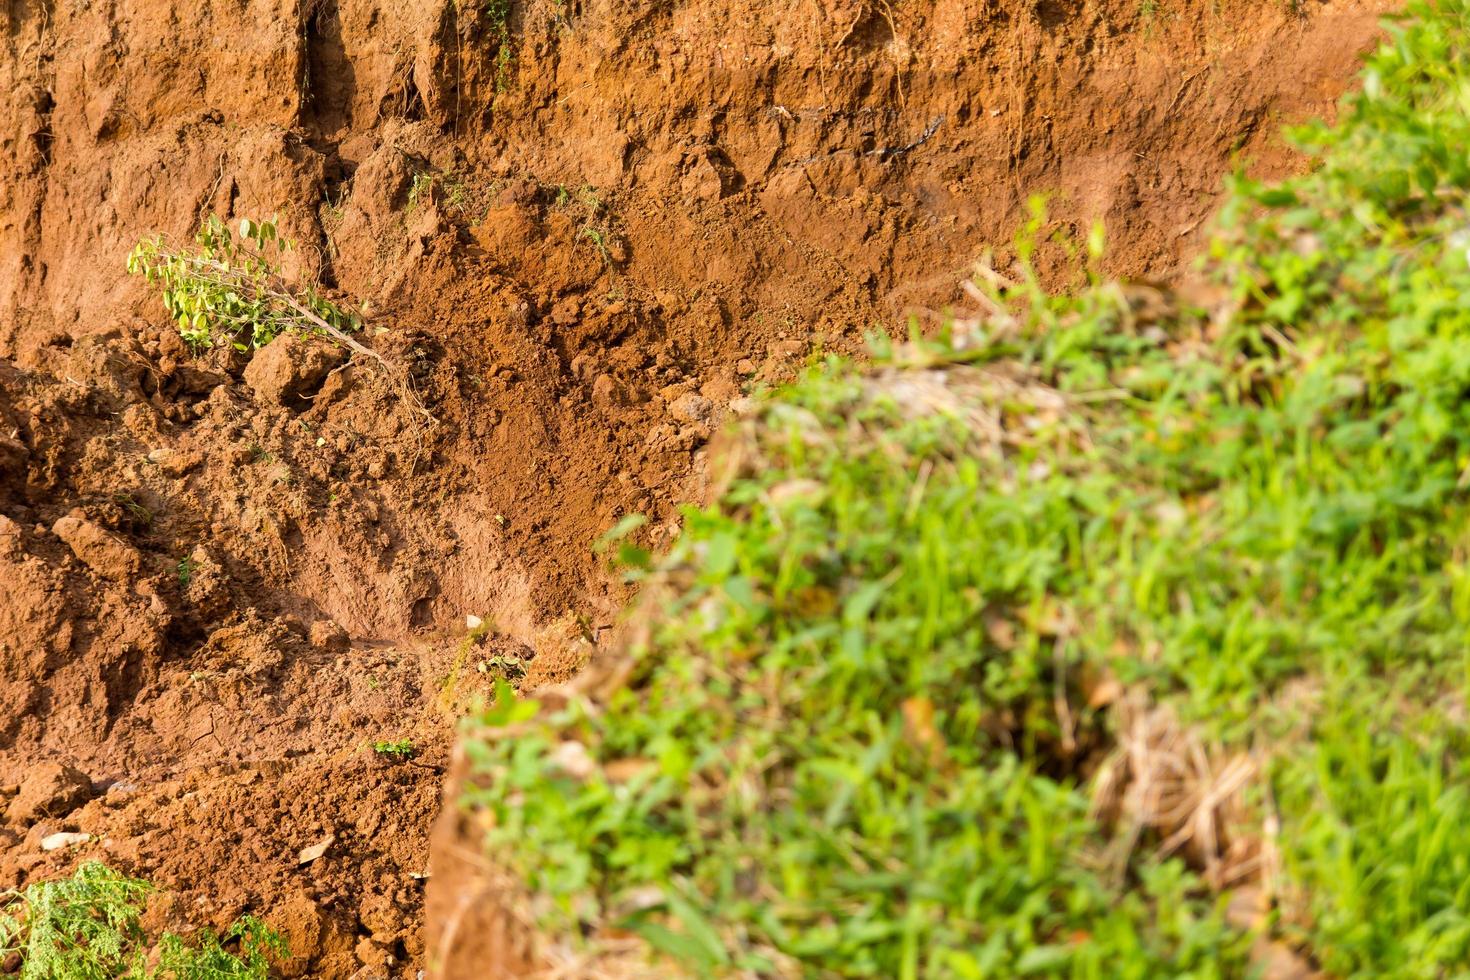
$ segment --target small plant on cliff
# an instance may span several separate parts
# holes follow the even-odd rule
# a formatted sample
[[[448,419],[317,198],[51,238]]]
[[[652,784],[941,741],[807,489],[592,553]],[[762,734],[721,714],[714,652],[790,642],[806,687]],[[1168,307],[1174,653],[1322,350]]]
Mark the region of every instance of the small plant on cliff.
[[[497,44],[495,85],[497,94],[502,93],[508,88],[509,68],[514,56],[510,45],[510,28],[511,0],[485,0],[484,12],[490,22],[492,33]]]
[[[240,220],[238,238],[218,216],[210,215],[194,237],[195,249],[175,247],[161,235],[141,241],[127,257],[128,273],[142,276],[161,287],[163,304],[184,338],[195,349],[229,345],[241,350],[259,349],[282,332],[325,333],[356,349],[347,334],[361,329],[359,317],[323,297],[314,286],[290,284],[280,273],[279,261],[294,245],[280,235],[275,221]]]
[[[413,758],[418,752],[411,739],[405,738],[396,741],[378,740],[373,745],[373,751],[379,755],[401,761]]]
[[[428,173],[420,172],[413,176],[411,185],[407,199],[407,212],[414,213],[423,201],[432,199],[434,176]]]
[[[22,980],[263,980],[269,975],[270,959],[289,955],[282,937],[259,921],[247,915],[221,935],[202,931],[192,942],[169,932],[156,941],[156,956],[150,957],[150,944],[141,924],[142,908],[153,886],[121,874],[97,862],[87,862],[68,879],[38,883],[0,897],[0,960]]]
[[[407,200],[406,211],[411,215],[425,202],[438,201],[448,209],[462,213],[467,210],[466,197],[466,188],[463,180],[455,173],[434,174],[420,171],[413,176]]]

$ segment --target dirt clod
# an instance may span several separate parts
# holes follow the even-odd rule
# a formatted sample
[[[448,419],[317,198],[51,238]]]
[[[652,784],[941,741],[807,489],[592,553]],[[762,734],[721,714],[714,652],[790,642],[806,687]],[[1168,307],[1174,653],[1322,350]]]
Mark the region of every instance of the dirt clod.
[[[64,542],[81,562],[103,577],[119,581],[126,581],[137,576],[142,569],[142,557],[134,547],[81,516],[69,515],[56,520],[51,531]]]
[[[269,911],[267,921],[286,938],[291,957],[280,965],[280,975],[285,978],[303,977],[315,966],[318,973],[325,976],[348,976],[356,963],[351,935],[336,920],[325,914],[316,901],[304,890],[298,890]]]
[[[349,637],[345,630],[338,624],[331,620],[319,620],[311,625],[309,632],[309,642],[315,648],[326,651],[338,651],[345,650],[349,644]]]
[[[13,824],[24,826],[46,817],[61,817],[76,809],[93,796],[92,781],[82,772],[70,766],[54,762],[37,764],[19,786],[18,792],[6,809],[6,820]]]
[[[704,423],[710,420],[713,410],[713,404],[709,399],[697,394],[687,393],[680,396],[670,403],[669,412],[673,417],[687,422]]]
[[[254,391],[258,399],[275,405],[296,406],[319,388],[329,372],[345,360],[346,352],[323,340],[302,338],[289,333],[277,337],[254,355],[245,369],[243,379]]]

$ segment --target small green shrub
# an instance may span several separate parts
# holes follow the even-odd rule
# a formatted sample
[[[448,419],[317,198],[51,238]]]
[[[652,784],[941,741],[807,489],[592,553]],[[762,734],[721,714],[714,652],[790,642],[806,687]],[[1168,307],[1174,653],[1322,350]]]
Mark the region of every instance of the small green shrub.
[[[489,23],[491,33],[496,46],[496,66],[495,87],[497,96],[507,90],[509,83],[509,71],[514,55],[511,44],[510,20],[512,0],[484,0],[482,10]]]
[[[380,740],[373,743],[373,750],[378,754],[398,761],[402,761],[413,758],[417,754],[417,750],[411,739],[406,738],[395,741]]]
[[[192,945],[177,935],[166,933],[160,941],[158,966],[146,977],[162,980],[263,980],[270,975],[271,962],[289,958],[289,952],[285,941],[265,924],[250,916],[245,916],[229,928],[222,938],[207,930],[199,934]],[[232,942],[240,949],[237,955],[224,947]]]
[[[270,959],[286,957],[286,945],[279,935],[251,916],[240,919],[222,938],[204,930],[191,942],[170,932],[158,939],[156,959],[149,956],[149,945],[140,923],[144,901],[153,888],[146,882],[126,877],[97,862],[87,862],[68,879],[38,883],[0,899],[0,958],[20,954],[19,980],[223,980],[264,980],[269,975]],[[224,946],[234,942],[240,952],[232,953]]]
[[[128,256],[127,271],[159,286],[166,311],[177,323],[181,336],[195,349],[226,345],[242,350],[259,349],[285,330],[303,333],[324,332],[338,336],[361,329],[358,316],[322,297],[314,286],[295,286],[283,280],[279,268],[280,257],[294,246],[279,235],[274,220],[257,222],[247,218],[240,222],[238,240],[223,220],[212,214],[197,231],[194,250],[173,247],[162,235],[140,242]]]
[[[413,175],[406,203],[407,210],[412,213],[420,206],[421,202],[432,199],[434,180],[433,175],[423,172],[418,172]]]

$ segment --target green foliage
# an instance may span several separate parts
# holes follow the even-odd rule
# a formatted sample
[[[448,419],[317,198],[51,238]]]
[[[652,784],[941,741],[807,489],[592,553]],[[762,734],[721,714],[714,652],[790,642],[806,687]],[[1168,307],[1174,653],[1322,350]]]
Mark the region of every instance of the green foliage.
[[[510,20],[512,11],[512,0],[457,0],[457,11],[462,14],[468,13],[484,21],[495,47],[495,89],[497,96],[509,88],[509,70],[514,58],[511,42]]]
[[[18,893],[11,893],[0,910],[0,957],[18,951],[22,955],[21,980],[103,980],[125,974],[135,958],[142,935],[139,919],[142,903],[151,888],[144,882],[130,879],[95,862],[81,866],[72,878],[35,884]]]
[[[418,753],[411,739],[405,738],[397,741],[380,740],[373,743],[373,749],[377,754],[392,758],[397,761],[401,761],[413,758]]]
[[[1016,243],[1017,272],[980,271],[985,315],[936,347],[879,345],[873,370],[833,360],[769,400],[739,438],[740,467],[708,508],[687,513],[683,536],[648,579],[650,626],[626,679],[600,698],[539,706],[502,696],[466,746],[481,777],[464,804],[490,811],[490,849],[527,884],[544,927],[565,938],[629,929],[696,974],[744,970],[822,976],[1244,976],[1247,937],[1222,925],[1216,903],[1183,866],[1136,851],[1121,875],[1098,870],[1109,833],[1087,815],[1085,774],[1116,733],[1085,699],[1087,677],[1113,676],[1167,703],[1213,741],[1271,758],[1255,797],[1282,853],[1278,933],[1340,976],[1455,976],[1470,960],[1470,731],[1462,708],[1470,694],[1470,304],[1470,17],[1462,0],[1417,6],[1370,61],[1336,127],[1311,126],[1298,135],[1317,165],[1280,185],[1236,180],[1208,268],[1221,296],[1201,306],[1088,278],[1075,293],[1052,295],[1029,266],[1046,218],[1040,208]],[[603,547],[637,530],[623,524]]]
[[[509,71],[514,55],[511,45],[510,20],[512,0],[484,0],[484,12],[490,23],[492,34],[496,42],[496,73],[495,84],[497,95],[506,91],[509,85]]]
[[[113,494],[111,499],[129,515],[132,519],[145,526],[151,523],[155,516],[152,511],[141,503],[130,493],[123,491],[118,491]]]
[[[313,286],[295,287],[283,280],[278,262],[294,246],[279,235],[274,220],[258,222],[247,218],[240,222],[238,239],[222,220],[212,214],[197,231],[194,250],[175,248],[161,235],[141,242],[128,254],[127,272],[142,276],[160,288],[165,309],[176,322],[182,337],[194,348],[229,345],[243,351],[262,347],[284,331],[311,333],[321,331],[352,332],[362,327],[356,315],[323,298]]]
[[[434,178],[432,174],[420,172],[413,175],[407,200],[407,210],[411,213],[417,209],[423,201],[431,199],[434,185]]]
[[[563,185],[556,185],[553,206],[576,214],[581,223],[576,235],[576,241],[587,241],[602,260],[610,277],[615,277],[616,265],[611,247],[612,233],[609,229],[609,215],[607,206],[594,187],[586,184],[573,189]]]
[[[1449,977],[1448,967],[1470,964],[1470,795],[1470,741],[1463,723],[1448,724],[1440,711],[1415,709],[1418,718],[1409,720],[1383,706],[1381,688],[1363,690],[1319,715],[1304,751],[1281,759],[1272,784],[1287,822],[1286,872],[1298,889],[1302,915],[1286,924],[1286,934],[1309,945],[1332,976]]]
[[[159,943],[159,966],[148,976],[166,980],[258,980],[269,976],[271,961],[289,958],[289,951],[283,937],[254,917],[244,916],[227,930],[222,939],[209,931],[202,932],[192,946],[176,935],[166,934]],[[224,947],[232,943],[238,946],[238,956]]]
[[[919,377],[873,381],[835,364],[782,394],[750,434],[752,465],[711,510],[689,513],[682,538],[662,563],[673,584],[631,684],[595,713],[579,702],[512,736],[467,744],[487,780],[465,798],[494,812],[491,847],[550,902],[547,925],[572,934],[584,923],[633,929],[655,947],[697,968],[770,971],[795,961],[812,974],[917,977],[1074,973],[1080,976],[1221,976],[1242,953],[1197,883],[1175,863],[1138,863],[1139,888],[1122,892],[1092,870],[1087,855],[1102,844],[1075,786],[1040,773],[1041,752],[1016,750],[999,739],[1014,712],[1030,750],[1056,742],[1051,680],[1057,638],[1033,634],[1008,651],[987,635],[989,611],[1045,617],[1045,596],[1028,588],[1048,570],[1029,545],[1046,538],[1048,514],[998,481],[975,430],[944,414],[907,412],[913,398],[941,392]],[[621,780],[606,773],[632,765],[637,774]]]
[[[20,953],[19,980],[224,980],[263,980],[269,975],[270,957],[283,958],[288,955],[283,939],[264,924],[247,916],[231,927],[222,938],[204,930],[191,942],[169,932],[158,940],[156,961],[150,965],[148,945],[140,921],[143,905],[152,888],[146,882],[126,877],[95,861],[82,865],[71,878],[34,884],[0,902],[0,960],[12,953]],[[224,945],[235,943],[239,954],[229,952]]]

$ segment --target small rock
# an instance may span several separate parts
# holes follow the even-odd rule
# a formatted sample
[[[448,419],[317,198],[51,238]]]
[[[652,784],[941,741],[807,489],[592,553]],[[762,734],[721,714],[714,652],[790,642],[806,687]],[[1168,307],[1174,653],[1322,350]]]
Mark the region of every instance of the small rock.
[[[6,820],[23,826],[45,817],[60,817],[79,807],[93,796],[92,781],[83,773],[73,767],[53,762],[33,766],[6,810]]]
[[[709,421],[713,408],[713,403],[702,395],[687,393],[679,397],[669,404],[669,411],[674,417],[688,422],[704,423]]]
[[[737,372],[742,375],[752,375],[757,371],[758,367],[754,361],[748,358],[742,358],[737,362],[736,367]]]
[[[69,846],[88,842],[92,839],[91,834],[71,832],[57,832],[42,839],[41,844],[42,850],[47,852],[56,850]]]
[[[315,621],[311,626],[309,633],[309,642],[315,648],[326,651],[340,651],[346,649],[349,644],[349,637],[345,629],[334,621],[327,619]]]

